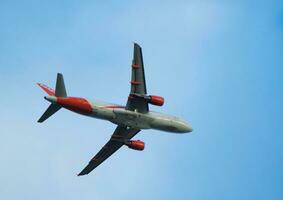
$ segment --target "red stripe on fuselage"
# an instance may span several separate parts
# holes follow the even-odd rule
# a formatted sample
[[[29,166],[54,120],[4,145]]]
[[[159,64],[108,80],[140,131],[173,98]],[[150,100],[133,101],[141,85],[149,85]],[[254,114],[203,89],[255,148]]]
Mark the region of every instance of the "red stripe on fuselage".
[[[70,110],[81,114],[88,115],[92,113],[92,107],[90,103],[85,99],[84,98],[72,97],[67,97],[65,98],[61,97],[57,97],[57,103],[63,107]]]

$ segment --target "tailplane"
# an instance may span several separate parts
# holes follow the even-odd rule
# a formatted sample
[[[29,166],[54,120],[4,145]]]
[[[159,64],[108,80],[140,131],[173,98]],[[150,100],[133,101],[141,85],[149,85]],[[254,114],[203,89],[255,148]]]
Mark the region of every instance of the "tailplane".
[[[55,91],[47,86],[43,84],[38,83],[38,84],[49,96],[62,97],[67,97],[67,93],[65,87],[63,76],[61,73],[58,73],[57,76],[56,87]],[[59,110],[60,110],[61,106],[57,104],[53,103],[47,108],[47,109],[37,122],[41,123],[47,119]]]
[[[42,123],[43,122],[59,110],[60,110],[61,106],[56,104],[51,104],[40,118],[38,121],[40,123]]]

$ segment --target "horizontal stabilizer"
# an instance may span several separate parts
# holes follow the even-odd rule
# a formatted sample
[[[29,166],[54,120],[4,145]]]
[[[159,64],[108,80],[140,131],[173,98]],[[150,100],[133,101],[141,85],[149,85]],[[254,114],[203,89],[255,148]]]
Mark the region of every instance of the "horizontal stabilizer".
[[[36,83],[50,96],[54,96],[55,95],[55,91],[51,88],[43,84],[40,83]]]
[[[56,104],[51,104],[40,118],[38,121],[40,123],[42,123],[43,122],[55,113],[61,108],[61,106]]]

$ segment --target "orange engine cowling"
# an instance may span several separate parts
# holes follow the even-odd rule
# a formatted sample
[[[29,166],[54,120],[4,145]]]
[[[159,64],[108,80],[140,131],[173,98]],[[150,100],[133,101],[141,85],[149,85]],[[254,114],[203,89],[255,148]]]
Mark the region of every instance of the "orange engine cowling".
[[[150,98],[148,102],[148,103],[158,106],[163,106],[164,102],[164,98],[160,96],[149,95],[151,96],[149,96]]]
[[[145,144],[143,141],[137,140],[131,140],[125,143],[128,147],[132,149],[141,151],[144,150]]]

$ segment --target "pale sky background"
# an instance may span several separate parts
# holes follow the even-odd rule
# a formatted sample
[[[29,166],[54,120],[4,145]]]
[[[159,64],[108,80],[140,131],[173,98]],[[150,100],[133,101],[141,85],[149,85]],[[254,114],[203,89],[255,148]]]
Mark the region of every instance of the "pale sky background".
[[[0,137],[0,199],[85,199],[100,199],[104,200],[133,199],[137,200],[152,199],[237,200],[241,199],[270,200],[283,200],[283,91],[283,1],[277,1],[149,1],[54,1],[10,1],[0,0],[0,88],[1,92],[0,117],[1,128]],[[159,131],[147,130],[136,136],[147,144],[143,152],[132,151],[124,147],[89,175],[82,177],[76,176],[109,138],[115,127],[112,123],[77,115],[65,110],[61,110],[41,125],[36,122],[49,104],[42,97],[46,94],[35,84],[40,81],[54,88],[57,71],[64,74],[68,95],[99,99],[114,103],[125,104],[130,87],[129,83],[133,41],[138,42],[143,48],[148,93],[164,96],[166,100],[164,107],[149,107],[153,110],[179,116],[190,122],[195,130],[191,134],[175,135]]]

